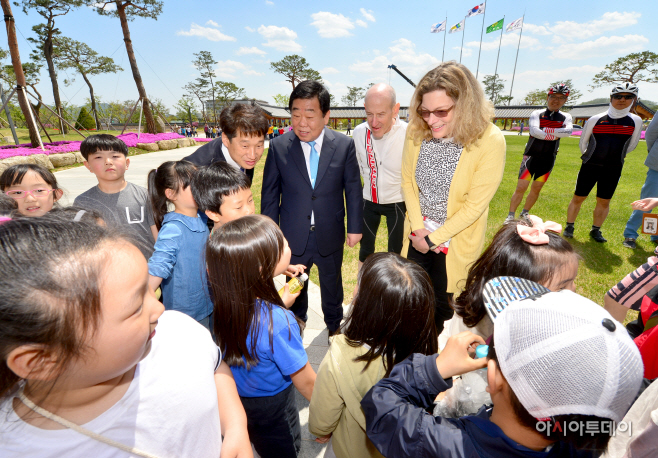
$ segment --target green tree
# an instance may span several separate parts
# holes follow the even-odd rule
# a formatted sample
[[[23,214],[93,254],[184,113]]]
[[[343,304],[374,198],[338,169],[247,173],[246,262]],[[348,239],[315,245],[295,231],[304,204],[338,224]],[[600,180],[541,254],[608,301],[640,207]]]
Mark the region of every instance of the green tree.
[[[565,80],[561,80],[551,83],[546,89],[537,89],[530,92],[524,97],[524,103],[528,105],[545,105],[549,89],[559,84],[564,84],[570,89],[570,93],[567,104],[571,105],[576,104],[577,100],[582,97],[582,92],[576,89],[571,79],[567,79]]]
[[[128,22],[134,19],[135,17],[157,19],[158,15],[162,12],[163,4],[163,0],[117,0],[113,1],[94,2],[90,4],[99,14],[119,18],[126,48],[132,72],[138,91],[139,95],[142,100],[144,115],[146,119],[146,129],[148,133],[156,133],[155,119],[150,109],[147,94],[137,64],[131,39]],[[116,9],[109,9],[110,4],[116,6]]]
[[[350,106],[352,107],[356,106],[358,102],[364,98],[366,90],[360,87],[353,87],[347,86],[348,93],[341,98],[341,102],[346,106]]]
[[[592,89],[604,86],[616,84],[624,82],[637,83],[641,82],[654,83],[658,83],[658,54],[648,51],[633,53],[617,59],[611,63],[605,66],[604,70],[596,74],[590,87]]]
[[[192,97],[188,95],[184,95],[184,96],[180,98],[174,107],[176,110],[176,119],[185,121],[191,123],[199,120],[197,108]]]
[[[289,107],[289,99],[290,99],[289,95],[279,94],[277,94],[272,97],[274,99],[276,106],[283,107]]]
[[[89,89],[90,95],[91,111],[94,116],[97,130],[101,129],[94,90],[89,78],[96,75],[107,73],[115,73],[124,69],[115,64],[112,58],[98,55],[99,54],[84,43],[65,37],[57,36],[54,40],[57,50],[57,54],[55,58],[59,66],[66,69],[70,68],[76,70],[82,77]]]
[[[198,53],[194,53],[195,61],[194,59],[193,64],[200,73],[201,77],[197,79],[198,83],[206,86],[208,94],[211,95],[212,101],[212,110],[214,123],[217,123],[216,94],[217,89],[213,81],[213,76],[215,76],[215,66],[218,62],[214,60],[212,54],[208,51],[201,51]]]
[[[503,80],[497,75],[485,75],[483,79],[484,89],[485,93],[493,104],[496,105],[500,104],[503,100],[502,91],[504,90],[504,86],[505,80]]]
[[[330,94],[330,107],[333,107],[337,105],[335,97],[333,94]]]
[[[22,10],[27,15],[30,9],[35,11],[44,18],[46,22],[32,27],[37,37],[27,39],[38,47],[34,52],[44,59],[46,63],[52,87],[56,113],[61,111],[62,105],[60,97],[56,71],[54,63],[54,45],[53,40],[60,32],[55,26],[55,18],[61,16],[68,14],[72,9],[77,9],[85,3],[83,0],[23,0],[22,5]],[[65,123],[61,123],[65,133],[69,130]]]
[[[183,88],[191,97],[192,95],[198,99],[201,106],[202,114],[204,122],[207,123],[208,121],[206,114],[205,105],[204,101],[209,97],[209,92],[207,89],[207,85],[202,78],[198,78],[194,81],[186,84]]]
[[[219,103],[222,108],[226,106],[231,104],[236,99],[246,98],[246,94],[244,89],[239,87],[231,82],[217,81],[215,84],[215,90],[217,94],[217,99]]]
[[[547,91],[543,89],[537,89],[530,92],[525,96],[524,100],[524,104],[529,105],[541,106],[545,105],[547,96]]]
[[[36,95],[38,99],[36,103],[30,102],[36,119],[40,120],[40,111],[43,104],[41,95],[37,88],[40,81],[40,74],[43,64],[40,62],[32,60],[21,64],[25,79],[25,85],[29,87]],[[0,78],[4,81],[8,83],[10,87],[15,87],[17,83],[15,71],[13,65],[6,65],[0,74]]]
[[[95,120],[91,116],[85,107],[82,107],[80,111],[77,119],[75,124],[75,128],[81,130],[91,130],[96,128]]]
[[[314,80],[322,82],[321,75],[315,70],[311,68],[304,57],[295,54],[286,56],[281,60],[270,64],[271,69],[276,73],[282,74],[292,85],[293,91],[297,83],[307,80]]]

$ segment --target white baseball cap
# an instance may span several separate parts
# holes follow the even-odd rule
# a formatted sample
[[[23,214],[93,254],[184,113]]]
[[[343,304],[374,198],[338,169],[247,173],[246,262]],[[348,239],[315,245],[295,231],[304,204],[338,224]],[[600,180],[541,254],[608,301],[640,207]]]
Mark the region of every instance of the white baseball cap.
[[[536,283],[511,277],[498,277],[485,284],[485,302],[500,304],[504,285],[512,285],[522,299],[505,303],[494,319],[494,344],[501,371],[520,402],[534,418],[543,418],[561,415],[591,415],[621,421],[637,394],[643,378],[643,363],[638,349],[624,327],[599,305],[571,291],[550,292]]]

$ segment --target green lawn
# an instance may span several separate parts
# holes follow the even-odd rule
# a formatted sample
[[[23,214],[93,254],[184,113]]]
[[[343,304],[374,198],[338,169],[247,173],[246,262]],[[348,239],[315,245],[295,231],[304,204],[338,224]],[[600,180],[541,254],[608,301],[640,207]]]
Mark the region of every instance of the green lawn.
[[[628,155],[621,180],[611,204],[610,213],[601,231],[609,241],[605,244],[598,244],[589,238],[596,192],[583,204],[576,226],[575,238],[570,241],[582,258],[577,279],[577,292],[602,305],[605,292],[627,274],[643,263],[652,254],[654,247],[647,236],[640,236],[637,250],[630,250],[621,246],[623,229],[631,211],[629,204],[638,198],[646,173],[646,168],[643,164],[646,154],[646,145],[642,140],[636,150]],[[532,212],[545,220],[553,220],[565,226],[567,206],[572,196],[580,163],[577,137],[562,140],[555,168]],[[509,212],[509,200],[516,186],[518,170],[524,147],[528,137],[506,136],[507,146],[507,158],[504,177],[497,193],[491,203],[487,236],[487,245]],[[356,281],[358,247],[345,249],[343,268],[343,282],[345,290],[345,303],[350,302]],[[253,188],[257,211],[260,207],[260,197],[263,167],[265,161],[261,160],[257,166]],[[377,251],[386,251],[385,222],[380,228],[377,241]],[[311,280],[318,282],[317,269],[312,269]]]

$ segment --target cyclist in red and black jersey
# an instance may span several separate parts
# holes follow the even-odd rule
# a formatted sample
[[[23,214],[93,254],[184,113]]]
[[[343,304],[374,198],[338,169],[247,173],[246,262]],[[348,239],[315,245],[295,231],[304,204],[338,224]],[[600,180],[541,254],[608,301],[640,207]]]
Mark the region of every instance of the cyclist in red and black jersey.
[[[559,111],[566,102],[571,91],[565,84],[557,84],[549,89],[547,99],[547,109],[534,110],[529,119],[529,127],[530,137],[526,145],[519,173],[517,187],[511,199],[510,208],[506,222],[514,219],[516,210],[521,202],[525,193],[532,182],[531,188],[520,216],[526,216],[537,200],[540,192],[547,180],[553,168],[559,147],[560,138],[569,137],[572,132],[572,118],[570,114]]]
[[[638,89],[635,84],[626,82],[615,86],[611,92],[611,102],[608,111],[595,115],[588,120],[583,130],[580,142],[582,164],[577,179],[575,193],[568,207],[567,226],[563,235],[568,238],[572,238],[574,233],[574,224],[581,206],[595,185],[597,185],[597,201],[593,216],[593,223],[590,235],[596,242],[603,243],[607,241],[603,236],[600,229],[608,214],[610,202],[620,179],[626,154],[636,148],[641,136],[642,119],[630,111],[637,101]]]

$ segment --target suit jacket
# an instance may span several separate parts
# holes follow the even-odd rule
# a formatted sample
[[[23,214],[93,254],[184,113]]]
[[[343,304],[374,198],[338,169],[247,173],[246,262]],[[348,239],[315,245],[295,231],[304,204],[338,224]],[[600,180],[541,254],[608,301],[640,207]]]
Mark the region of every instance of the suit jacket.
[[[226,162],[226,159],[222,150],[222,145],[223,145],[221,136],[209,142],[198,148],[194,153],[182,159],[189,161],[198,166],[207,166],[215,162],[220,161]],[[253,183],[254,169],[246,169],[245,173]]]
[[[291,131],[271,141],[265,165],[261,199],[261,213],[270,217],[278,224],[288,241],[292,254],[299,256],[304,253],[309,236],[312,212],[314,213],[315,229],[320,254],[326,256],[341,249],[345,241],[345,219],[347,215],[347,233],[361,234],[362,230],[362,189],[358,164],[353,139],[325,128],[323,144],[321,148],[315,188],[311,184],[304,155],[299,138]]]

